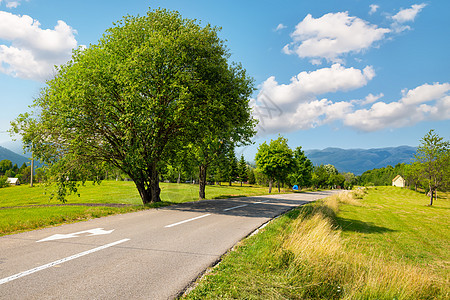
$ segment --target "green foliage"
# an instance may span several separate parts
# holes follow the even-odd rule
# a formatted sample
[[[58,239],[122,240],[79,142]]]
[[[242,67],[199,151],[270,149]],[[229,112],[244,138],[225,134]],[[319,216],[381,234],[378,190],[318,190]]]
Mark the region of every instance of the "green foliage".
[[[5,174],[6,171],[12,169],[12,162],[9,160],[5,159],[5,160],[0,161],[0,174]]]
[[[256,183],[255,172],[253,168],[249,167],[247,170],[247,176],[249,184],[254,184]]]
[[[176,154],[182,146],[200,144],[201,149],[217,137],[218,130],[223,125],[226,138],[238,141],[249,139],[253,132],[254,121],[250,116],[248,97],[252,91],[252,83],[241,66],[228,63],[229,52],[218,35],[218,29],[209,25],[202,27],[198,22],[183,18],[177,12],[158,9],[138,17],[126,16],[106,32],[96,45],[74,51],[71,61],[58,69],[56,76],[50,80],[34,103],[36,115],[22,114],[13,124],[13,131],[20,133],[29,150],[33,150],[34,155],[49,165],[52,170],[52,177],[59,185],[57,196],[62,200],[68,192],[76,192],[78,182],[95,175],[100,166],[113,167],[128,175],[134,181],[144,203],[160,201],[159,169]]]
[[[307,158],[301,146],[299,146],[293,151],[294,161],[294,165],[292,171],[289,175],[289,180],[291,185],[297,185],[300,187],[309,187],[311,183],[312,177],[313,165],[311,161]]]
[[[248,171],[247,164],[243,155],[242,154],[238,164],[238,173],[239,179],[242,186],[242,182],[244,182],[248,180]]]
[[[416,165],[419,176],[430,192],[430,205],[432,205],[434,195],[438,188],[442,188],[445,189],[450,187],[450,141],[444,141],[444,138],[436,134],[434,130],[430,130],[421,141],[421,143],[418,148],[415,159],[420,164]]]
[[[409,165],[402,163],[398,164],[394,167],[388,165],[387,167],[377,169],[369,170],[363,173],[359,178],[358,184],[362,186],[366,186],[369,182],[376,186],[388,186],[392,185],[392,181],[397,175],[401,175],[402,177],[406,177],[407,170]]]
[[[259,146],[255,159],[257,166],[258,170],[269,178],[271,183],[275,179],[278,183],[285,182],[288,176],[293,169],[295,165],[293,154],[293,151],[289,147],[287,143],[287,139],[281,136],[279,136],[277,140],[272,140],[268,146],[265,142]],[[271,190],[271,186],[269,186],[269,193]]]
[[[315,167],[314,166],[314,171],[312,175],[312,183],[315,188],[324,188],[328,187],[330,173],[329,175],[324,165],[320,165]]]
[[[8,187],[10,185],[7,182],[7,178],[9,177],[5,176],[0,176],[0,188]]]

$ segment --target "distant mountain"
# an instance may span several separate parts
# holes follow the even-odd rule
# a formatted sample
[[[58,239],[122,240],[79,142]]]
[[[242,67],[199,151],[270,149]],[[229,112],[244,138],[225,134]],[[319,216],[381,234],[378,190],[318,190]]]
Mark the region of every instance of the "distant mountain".
[[[372,169],[385,167],[388,165],[394,166],[399,163],[410,163],[416,152],[416,148],[408,146],[401,146],[399,147],[395,147],[371,149],[353,149],[327,148],[323,150],[306,150],[305,153],[314,165],[327,164],[332,164],[341,172],[351,172],[356,175],[360,175],[364,172]]]
[[[8,149],[1,146],[0,147],[0,161],[6,159],[11,161],[13,165],[16,164],[17,164],[18,167],[21,167],[24,162],[28,164],[30,161],[28,158],[18,154]]]

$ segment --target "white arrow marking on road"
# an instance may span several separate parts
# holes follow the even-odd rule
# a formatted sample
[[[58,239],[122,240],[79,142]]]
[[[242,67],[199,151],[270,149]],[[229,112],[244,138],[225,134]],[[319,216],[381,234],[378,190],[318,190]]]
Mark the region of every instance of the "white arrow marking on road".
[[[60,264],[80,257],[114,246],[130,240],[131,239],[123,239],[118,241],[108,244],[89,250],[58,260],[38,267],[19,273],[2,279],[0,279],[0,285],[31,274]]]
[[[88,236],[102,235],[109,234],[114,231],[114,229],[110,230],[103,230],[103,228],[97,228],[89,230],[73,233],[67,234],[56,234],[38,241],[37,242],[51,241],[54,240],[65,239],[77,237],[82,234],[87,233],[91,233]]]

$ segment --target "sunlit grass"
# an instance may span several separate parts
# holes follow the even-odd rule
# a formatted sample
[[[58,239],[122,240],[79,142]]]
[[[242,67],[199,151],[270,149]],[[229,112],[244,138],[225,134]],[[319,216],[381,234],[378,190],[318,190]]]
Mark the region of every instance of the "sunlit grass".
[[[198,185],[190,184],[160,183],[162,202],[149,206],[143,206],[142,201],[133,182],[113,181],[104,181],[99,185],[94,185],[91,181],[78,188],[79,195],[71,195],[67,197],[67,204],[62,206],[60,202],[55,199],[50,200],[52,187],[37,185],[32,188],[27,185],[9,187],[0,189],[0,235],[8,234],[71,222],[79,221],[113,214],[131,212],[148,208],[198,200]],[[231,186],[225,185],[206,186],[206,193],[207,199],[260,195],[267,194],[267,187],[242,186],[235,184]],[[109,204],[124,204],[124,207],[108,207]],[[106,206],[88,206],[88,204],[103,204]],[[72,204],[81,204],[76,207]]]
[[[221,263],[202,279],[197,287],[188,295],[187,299],[215,299],[219,298],[254,299],[449,299],[449,242],[448,200],[443,200],[433,208],[428,207],[423,195],[404,189],[384,187],[369,190],[367,194],[362,190],[328,198],[292,211],[270,224],[260,233],[240,243],[236,249],[225,256]]]

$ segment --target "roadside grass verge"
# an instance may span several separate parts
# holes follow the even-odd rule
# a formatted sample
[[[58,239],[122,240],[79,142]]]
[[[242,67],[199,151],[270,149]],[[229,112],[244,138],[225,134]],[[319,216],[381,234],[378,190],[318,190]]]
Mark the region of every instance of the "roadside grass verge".
[[[198,286],[185,297],[189,299],[394,299],[449,299],[449,224],[448,217],[449,201],[442,201],[434,207],[427,207],[427,196],[404,189],[384,187],[374,189],[343,193],[290,211],[267,226],[258,234],[244,240],[225,256],[222,261],[198,282]]]
[[[68,196],[66,206],[55,199],[49,200],[51,188],[40,185],[31,188],[27,185],[9,187],[0,189],[0,235],[11,234],[23,231],[30,230],[67,223],[81,221],[114,214],[118,214],[198,200],[198,185],[189,184],[161,183],[161,194],[162,202],[144,206],[133,182],[113,181],[103,181],[99,186],[89,182],[79,188],[80,196],[74,195]],[[219,186],[206,186],[206,196],[210,199],[260,195],[267,194],[268,188],[255,186],[225,185]],[[123,207],[115,207],[111,205],[123,204]],[[75,206],[72,204],[80,204]]]

